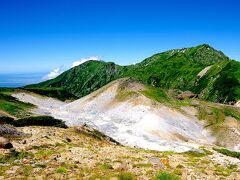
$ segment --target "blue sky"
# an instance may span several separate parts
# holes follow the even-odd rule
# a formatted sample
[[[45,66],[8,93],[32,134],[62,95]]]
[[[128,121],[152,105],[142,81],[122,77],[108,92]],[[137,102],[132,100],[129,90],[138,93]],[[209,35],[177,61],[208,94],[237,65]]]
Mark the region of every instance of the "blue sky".
[[[0,0],[0,74],[23,73],[47,73],[59,67],[63,70],[67,69],[71,67],[72,62],[88,57],[97,56],[107,61],[113,61],[119,64],[129,64],[140,61],[152,54],[170,49],[194,46],[205,43],[209,44],[216,48],[221,50],[231,58],[240,60],[240,2],[233,0],[224,1],[220,0],[164,0],[166,1],[155,0],[76,0]]]

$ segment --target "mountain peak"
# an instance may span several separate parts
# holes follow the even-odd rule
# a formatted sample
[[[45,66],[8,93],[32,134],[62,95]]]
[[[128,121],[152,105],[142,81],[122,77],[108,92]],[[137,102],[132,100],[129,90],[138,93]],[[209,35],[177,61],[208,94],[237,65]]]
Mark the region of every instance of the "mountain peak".
[[[229,60],[229,58],[222,52],[215,49],[209,45],[207,44],[203,44],[195,47],[189,48],[185,51],[185,52],[188,57],[205,65],[211,65],[218,62],[226,60]]]
[[[209,48],[215,49],[208,44],[202,44],[196,47],[200,47]]]

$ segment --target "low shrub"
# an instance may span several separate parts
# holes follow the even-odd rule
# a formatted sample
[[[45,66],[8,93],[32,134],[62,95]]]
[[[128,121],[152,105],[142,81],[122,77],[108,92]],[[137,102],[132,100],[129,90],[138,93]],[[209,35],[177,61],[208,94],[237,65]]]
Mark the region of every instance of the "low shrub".
[[[227,149],[221,148],[223,149],[214,148],[212,149],[222,154],[232,157],[240,159],[240,152],[231,151]]]
[[[136,179],[134,175],[132,173],[128,172],[123,172],[119,174],[118,177],[119,180],[132,180]]]
[[[170,174],[167,172],[161,172],[156,175],[156,180],[178,180],[181,179],[177,176],[172,174]]]
[[[17,127],[30,126],[51,126],[63,128],[67,128],[67,127],[63,121],[58,119],[56,119],[50,116],[38,116],[34,117],[30,117],[16,120],[8,119],[10,118],[0,119],[0,120],[4,121],[4,123],[10,124]]]
[[[112,165],[105,163],[104,165],[103,163],[100,167],[100,169],[105,170],[109,169],[113,169]]]
[[[228,107],[224,109],[224,113],[227,117],[228,116],[232,117],[238,120],[240,120],[240,113],[236,108],[230,107],[232,108]]]
[[[3,123],[10,124],[15,120],[13,118],[5,116],[0,116],[0,124],[5,124]]]
[[[60,168],[56,169],[57,174],[58,173],[62,173],[63,174],[67,173],[67,169],[63,167],[58,167]]]
[[[69,100],[74,100],[78,99],[77,97],[69,92],[62,88],[24,88],[25,90],[36,93],[42,95],[54,98],[56,98],[62,101]]]

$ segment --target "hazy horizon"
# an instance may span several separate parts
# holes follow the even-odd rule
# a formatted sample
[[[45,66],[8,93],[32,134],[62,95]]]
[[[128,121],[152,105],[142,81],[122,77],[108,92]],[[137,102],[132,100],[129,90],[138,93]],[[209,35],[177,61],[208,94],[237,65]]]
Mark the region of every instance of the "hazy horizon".
[[[25,85],[37,83],[43,81],[43,79],[42,79],[46,73],[47,72],[43,72],[41,73],[3,73],[5,74],[0,73],[0,87],[7,87],[12,88],[25,86]]]

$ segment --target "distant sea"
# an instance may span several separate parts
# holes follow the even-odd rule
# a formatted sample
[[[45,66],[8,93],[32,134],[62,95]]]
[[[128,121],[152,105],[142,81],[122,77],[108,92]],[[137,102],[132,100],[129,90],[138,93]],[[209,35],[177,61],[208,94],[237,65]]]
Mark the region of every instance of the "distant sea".
[[[16,74],[0,74],[0,87],[7,87],[12,88],[25,86],[25,85],[37,83],[42,81],[42,77],[47,73],[18,73]]]

